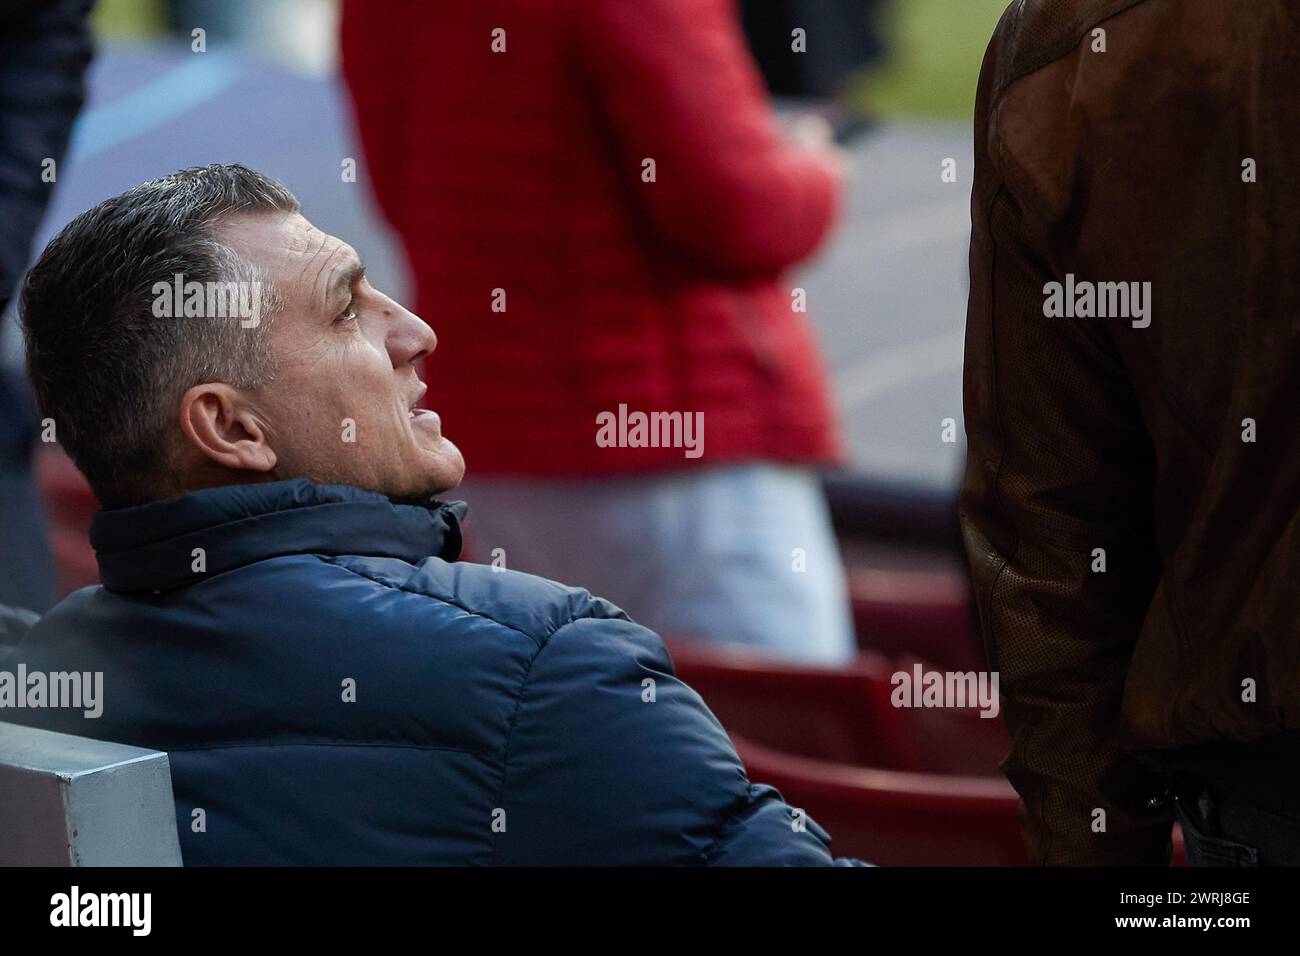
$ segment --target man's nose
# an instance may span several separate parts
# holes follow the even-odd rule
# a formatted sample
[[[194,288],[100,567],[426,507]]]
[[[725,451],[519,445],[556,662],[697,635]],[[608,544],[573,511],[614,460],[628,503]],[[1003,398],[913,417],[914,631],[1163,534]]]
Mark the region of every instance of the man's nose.
[[[432,353],[437,348],[437,336],[426,322],[397,303],[392,301],[390,323],[386,344],[394,367],[406,364],[416,364]]]

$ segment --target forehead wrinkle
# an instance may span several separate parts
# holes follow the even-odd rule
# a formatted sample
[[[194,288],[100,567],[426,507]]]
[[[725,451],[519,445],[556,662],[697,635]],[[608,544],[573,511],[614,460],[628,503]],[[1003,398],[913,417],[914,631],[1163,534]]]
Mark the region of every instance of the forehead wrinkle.
[[[319,238],[313,250],[309,253],[302,253],[305,259],[298,273],[299,279],[307,288],[307,296],[314,302],[329,302],[329,287],[322,287],[322,276],[339,251],[339,243],[334,239],[335,245],[327,254],[321,255],[330,244],[333,237],[318,231]],[[314,275],[308,276],[308,271],[313,263],[318,263]]]
[[[312,240],[300,255],[303,260],[297,277],[312,289],[316,288],[322,270],[329,259],[328,254],[322,259],[321,254],[328,242],[329,237],[321,232],[318,238],[313,235]],[[320,260],[315,274],[308,278],[308,273],[312,265]]]

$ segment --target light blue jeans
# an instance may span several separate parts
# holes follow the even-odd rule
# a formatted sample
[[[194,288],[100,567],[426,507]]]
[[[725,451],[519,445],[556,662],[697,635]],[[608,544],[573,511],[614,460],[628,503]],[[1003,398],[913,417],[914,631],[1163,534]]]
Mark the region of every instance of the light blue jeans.
[[[609,479],[565,479],[479,478],[448,495],[469,502],[466,533],[473,559],[545,576],[604,597],[665,638],[746,645],[790,659],[835,665],[852,656],[855,646],[842,564],[817,475],[808,469],[762,464],[749,464],[677,473]]]

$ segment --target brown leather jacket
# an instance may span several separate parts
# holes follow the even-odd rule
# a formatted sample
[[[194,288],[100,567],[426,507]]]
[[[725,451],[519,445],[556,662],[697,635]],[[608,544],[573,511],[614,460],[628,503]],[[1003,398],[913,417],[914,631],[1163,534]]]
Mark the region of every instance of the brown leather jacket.
[[[1022,817],[1033,862],[1045,864],[1165,863],[1172,818],[1155,768],[1206,766],[1214,754],[1248,752],[1300,726],[1300,0],[1017,0],[1005,14],[986,56],[976,108],[976,159],[965,385],[969,457],[960,510],[982,629],[1014,744],[1003,768],[1022,798]]]

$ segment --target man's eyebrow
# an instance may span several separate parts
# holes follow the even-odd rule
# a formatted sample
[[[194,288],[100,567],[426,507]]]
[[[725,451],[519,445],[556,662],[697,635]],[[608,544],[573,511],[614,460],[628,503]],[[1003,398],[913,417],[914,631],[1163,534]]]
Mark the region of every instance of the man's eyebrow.
[[[366,269],[365,263],[358,259],[350,265],[339,270],[333,278],[327,291],[327,304],[332,304],[341,299],[345,293],[364,277]]]

